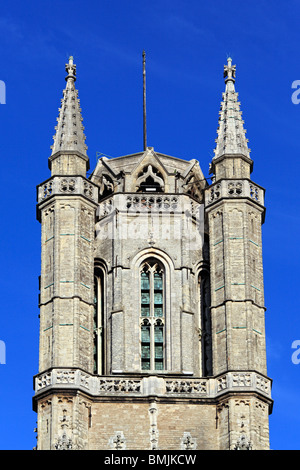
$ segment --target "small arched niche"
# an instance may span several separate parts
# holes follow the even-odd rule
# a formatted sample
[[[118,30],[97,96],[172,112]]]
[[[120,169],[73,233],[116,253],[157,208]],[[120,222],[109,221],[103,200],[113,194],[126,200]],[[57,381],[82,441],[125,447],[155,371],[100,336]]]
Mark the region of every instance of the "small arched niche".
[[[145,167],[143,169],[138,175],[136,182],[136,191],[143,193],[159,193],[164,192],[164,180],[162,175],[158,169],[149,164]]]

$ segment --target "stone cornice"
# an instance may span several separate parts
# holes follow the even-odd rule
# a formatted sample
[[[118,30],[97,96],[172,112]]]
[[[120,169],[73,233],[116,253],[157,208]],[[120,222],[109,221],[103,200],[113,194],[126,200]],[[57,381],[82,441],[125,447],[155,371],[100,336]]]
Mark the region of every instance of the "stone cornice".
[[[75,392],[80,391],[94,398],[106,397],[111,399],[139,398],[151,397],[195,400],[214,400],[229,394],[251,394],[262,397],[271,405],[272,401],[271,394],[271,379],[255,371],[229,371],[214,377],[203,378],[180,375],[153,375],[143,376],[138,374],[111,376],[101,376],[89,374],[81,369],[61,368],[54,368],[39,374],[34,378],[35,400],[49,393],[62,391]]]
[[[38,204],[41,204],[53,196],[76,196],[80,195],[94,202],[94,203],[98,203],[98,186],[93,183],[85,177],[77,175],[72,176],[68,175],[60,175],[51,177],[43,182],[37,186],[37,200]]]

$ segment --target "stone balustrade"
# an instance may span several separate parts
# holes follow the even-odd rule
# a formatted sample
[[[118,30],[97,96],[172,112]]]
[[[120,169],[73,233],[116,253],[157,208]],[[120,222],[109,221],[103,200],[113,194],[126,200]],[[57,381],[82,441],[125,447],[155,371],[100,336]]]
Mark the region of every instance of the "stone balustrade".
[[[98,187],[89,181],[84,178],[80,176],[55,176],[39,185],[37,191],[37,199],[39,204],[54,195],[65,195],[80,194],[94,201],[94,202],[98,202]]]
[[[261,394],[268,398],[271,398],[271,381],[266,377],[254,371],[250,372],[239,371],[235,372],[228,372],[216,377],[205,378],[183,377],[184,376],[177,377],[165,375],[152,375],[140,377],[137,375],[100,376],[89,374],[79,369],[65,369],[57,368],[40,374],[35,377],[35,391],[37,396],[53,388],[63,390],[68,390],[73,389],[80,390],[93,396],[120,396],[124,397],[129,396],[169,396],[181,398],[214,398],[226,393],[239,391],[254,392]]]
[[[144,213],[142,212],[163,213],[168,214],[173,213],[184,214],[196,217],[200,217],[199,214],[203,212],[203,204],[199,203],[185,194],[166,194],[162,193],[158,194],[123,193],[116,193],[111,196],[106,198],[100,202],[97,211],[97,215],[99,219],[113,213],[117,210],[119,212],[126,212],[127,214]]]
[[[223,198],[248,198],[264,207],[264,189],[251,181],[246,179],[242,179],[232,180],[234,179],[226,180],[225,179],[215,183],[205,190],[205,205],[208,206]]]

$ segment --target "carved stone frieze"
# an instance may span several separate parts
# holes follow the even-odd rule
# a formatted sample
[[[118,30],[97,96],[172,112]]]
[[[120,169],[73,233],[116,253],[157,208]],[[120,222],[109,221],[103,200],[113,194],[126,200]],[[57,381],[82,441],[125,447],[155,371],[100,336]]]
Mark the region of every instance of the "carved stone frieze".
[[[46,200],[51,196],[57,195],[61,195],[80,194],[95,202],[98,202],[98,187],[91,182],[80,176],[74,176],[70,177],[66,176],[55,176],[41,184],[38,188],[38,193],[37,195],[38,203],[41,203]]]
[[[113,436],[110,437],[109,442],[109,447],[115,450],[125,450],[126,448],[126,440],[123,431],[116,431]]]
[[[65,430],[62,435],[58,438],[55,444],[55,449],[58,450],[73,450],[73,448],[72,439],[67,437]]]
[[[206,189],[205,194],[205,205],[208,206],[223,198],[248,198],[259,204],[263,206],[264,204],[264,189],[247,179],[235,180],[227,180],[225,179],[213,184]]]
[[[149,431],[150,439],[150,449],[153,450],[157,450],[158,448],[158,440],[159,434],[157,421],[157,417],[158,411],[157,406],[155,402],[154,402],[150,404],[149,409],[150,427]]]
[[[159,194],[153,194],[149,195],[134,193],[125,195],[120,193],[116,193],[112,196],[106,198],[100,202],[97,211],[98,220],[117,211],[124,212],[131,214],[148,212],[157,213],[163,212],[165,213],[180,212],[184,211],[188,214],[195,217],[200,217],[199,210],[203,209],[203,205],[191,199],[185,195],[179,195],[171,194],[167,195]]]
[[[99,381],[99,392],[140,392],[141,386],[141,380],[114,379],[100,378]]]
[[[197,447],[197,442],[195,438],[193,438],[190,432],[184,432],[184,434],[182,438],[181,439],[181,450],[195,450]]]
[[[198,381],[190,380],[166,380],[166,389],[167,393],[189,393],[206,394],[207,392],[207,380]]]
[[[252,450],[252,446],[251,442],[245,434],[241,434],[241,435],[236,443],[234,447],[234,450]]]
[[[267,398],[271,398],[271,383],[269,379],[255,372],[227,372],[218,377],[202,378],[173,378],[165,376],[152,376],[140,378],[127,376],[99,376],[86,373],[81,370],[71,369],[53,369],[35,377],[35,388],[37,396],[45,389],[53,387],[63,389],[81,389],[93,396],[110,395],[121,395],[125,396],[136,395],[144,396],[153,395],[161,396],[166,395],[171,395],[175,397],[190,397],[195,398],[199,397],[208,398],[213,398],[229,392],[246,391],[259,393]]]

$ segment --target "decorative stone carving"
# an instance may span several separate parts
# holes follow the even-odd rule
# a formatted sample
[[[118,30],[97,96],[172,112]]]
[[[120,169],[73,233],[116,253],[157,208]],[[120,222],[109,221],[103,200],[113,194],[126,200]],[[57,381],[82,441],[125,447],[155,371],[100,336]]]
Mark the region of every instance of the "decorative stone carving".
[[[52,381],[52,377],[51,372],[44,374],[38,378],[37,383],[37,388],[40,389],[48,386],[51,385]]]
[[[43,186],[43,198],[45,198],[51,196],[52,192],[52,181],[50,181],[46,183]]]
[[[46,408],[51,406],[52,402],[52,400],[50,399],[46,399],[42,401],[41,404],[41,408]]]
[[[217,384],[217,390],[220,391],[225,390],[227,387],[227,379],[226,375],[224,376],[223,376],[219,378],[218,377]]]
[[[57,383],[74,383],[75,381],[75,372],[73,371],[69,371],[63,370],[57,372],[57,379],[56,377]]]
[[[73,448],[72,439],[67,437],[65,430],[61,437],[58,438],[56,443],[55,445],[55,449],[58,450],[72,450]]]
[[[60,191],[62,192],[66,192],[70,193],[74,192],[76,187],[75,182],[75,180],[71,178],[65,178],[60,181]]]
[[[250,184],[250,196],[253,200],[254,199],[259,202],[259,191],[257,187],[253,184]]]
[[[42,184],[38,188],[38,202],[42,202],[51,196],[64,194],[68,195],[73,194],[81,194],[90,199],[94,201],[98,202],[98,190],[97,186],[92,183],[81,176],[67,177],[54,176],[54,177]]]
[[[151,403],[149,408],[150,424],[150,428],[149,432],[150,436],[150,449],[153,450],[157,450],[158,448],[158,438],[159,434],[157,424],[157,414],[158,412],[157,407],[155,402]]]
[[[104,379],[100,378],[99,381],[99,391],[102,392],[140,392],[141,388],[141,381],[137,380],[117,379]]]
[[[164,325],[164,319],[162,318],[151,317],[143,318],[144,317],[140,318],[140,325],[143,326],[151,326],[149,325],[159,326]]]
[[[207,206],[223,198],[234,197],[232,198],[239,197],[248,198],[262,205],[264,204],[264,190],[258,186],[246,179],[242,179],[238,180],[222,180],[219,182],[214,184],[208,188],[205,193],[205,200]]]
[[[105,197],[114,191],[114,185],[110,177],[103,175],[102,176],[102,181],[101,183],[99,192],[102,197]]]
[[[262,391],[267,394],[271,393],[270,392],[270,382],[269,380],[262,376],[256,375],[256,385],[257,389],[261,390]]]
[[[159,186],[160,190],[164,191],[164,182],[163,178],[161,174],[156,168],[151,165],[148,165],[139,175],[138,179],[136,181],[136,189],[139,190],[143,183],[146,184],[149,180],[158,186]]]
[[[241,196],[243,192],[243,186],[242,182],[232,182],[228,183],[228,195],[231,196]]]
[[[200,381],[184,380],[166,380],[166,389],[167,393],[186,393],[190,394],[191,393],[206,394],[207,392],[207,381],[205,380]]]
[[[248,391],[254,391],[262,394],[267,397],[271,397],[271,383],[267,378],[254,372],[229,372],[216,378],[188,379],[173,379],[165,377],[160,378],[161,383],[159,389],[158,394],[174,395],[195,398],[203,397],[208,398],[214,398],[230,391],[235,392],[239,387]],[[109,377],[97,376],[78,370],[77,371],[65,369],[53,369],[51,372],[43,373],[35,379],[36,394],[42,393],[46,387],[58,387],[72,389],[80,389],[93,395],[103,394],[108,395],[112,394],[125,395],[147,395],[149,391],[144,379],[116,377]]]
[[[210,202],[212,202],[220,198],[221,192],[221,185],[219,184],[217,184],[211,188],[210,193]]]
[[[126,448],[126,440],[122,431],[116,431],[114,435],[109,439],[109,445],[112,449],[117,450],[125,450]]]
[[[164,196],[158,195],[144,196],[146,195],[139,196],[136,195],[132,196],[127,196],[126,201],[126,205],[127,209],[131,209],[137,210],[135,209],[162,210],[160,209],[169,210],[175,210],[178,206],[178,197],[174,196]]]
[[[251,385],[251,374],[243,373],[239,373],[235,374],[232,374],[232,380],[233,386],[236,386],[241,387],[241,386],[245,387],[250,387]]]
[[[190,432],[184,432],[184,434],[182,438],[181,439],[181,450],[195,450],[197,446],[196,439],[192,437]]]
[[[93,185],[85,181],[84,182],[83,187],[84,185],[84,189],[83,191],[86,196],[90,198],[93,198]]]
[[[97,217],[99,218],[104,217],[110,214],[114,211],[114,203],[113,198],[108,198],[110,199],[104,199],[106,200],[100,203],[97,209]]]
[[[63,417],[62,415],[59,419],[61,423],[61,428],[64,429],[65,427],[69,427],[69,424],[68,424],[70,420],[70,418],[71,417],[67,416],[67,410],[65,409],[63,409]]]
[[[251,442],[245,434],[241,434],[241,435],[237,441],[237,442],[234,447],[234,450],[252,450],[252,446]]]

